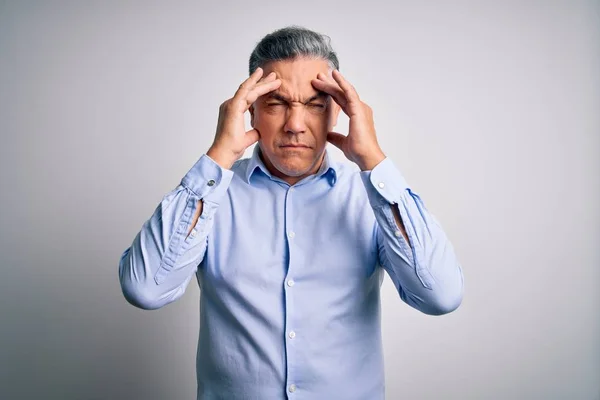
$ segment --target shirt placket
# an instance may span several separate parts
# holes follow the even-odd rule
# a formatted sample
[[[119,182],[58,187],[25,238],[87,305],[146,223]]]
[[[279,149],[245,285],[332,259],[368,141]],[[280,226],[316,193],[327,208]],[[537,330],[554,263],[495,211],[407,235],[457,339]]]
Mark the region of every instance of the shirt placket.
[[[295,272],[296,248],[295,243],[297,239],[294,225],[293,210],[294,193],[296,189],[291,186],[286,193],[285,210],[285,222],[286,238],[288,246],[288,264],[287,272],[284,283],[285,301],[285,343],[287,368],[286,385],[286,392],[289,399],[294,398],[298,388],[297,381],[297,372],[295,368],[296,336],[297,323],[294,311],[294,293],[297,289],[297,283],[294,278]]]

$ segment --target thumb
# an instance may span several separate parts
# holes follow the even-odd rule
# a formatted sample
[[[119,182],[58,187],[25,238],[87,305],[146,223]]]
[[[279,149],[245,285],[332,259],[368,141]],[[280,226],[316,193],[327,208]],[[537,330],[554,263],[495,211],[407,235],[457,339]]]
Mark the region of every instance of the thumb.
[[[246,148],[250,147],[251,145],[255,143],[259,140],[260,136],[259,132],[255,129],[251,129],[245,133],[245,135],[244,139]]]
[[[336,132],[329,132],[327,135],[327,141],[331,142],[332,144],[338,148],[343,151],[344,144],[346,140],[346,136]]]

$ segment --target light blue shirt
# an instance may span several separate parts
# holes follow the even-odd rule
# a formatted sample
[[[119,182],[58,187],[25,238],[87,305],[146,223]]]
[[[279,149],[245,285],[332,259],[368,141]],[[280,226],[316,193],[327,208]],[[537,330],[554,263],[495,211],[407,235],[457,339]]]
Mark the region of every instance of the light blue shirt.
[[[177,300],[195,274],[200,287],[200,329],[197,358],[198,399],[299,399],[322,400],[384,399],[384,378],[380,315],[380,287],[386,270],[404,303],[428,314],[437,315],[454,311],[462,301],[464,276],[452,246],[436,219],[430,214],[421,198],[411,188],[388,157],[370,171],[359,171],[354,164],[335,162],[327,152],[320,171],[291,186],[270,174],[260,159],[258,144],[251,158],[237,161],[230,170],[223,169],[206,155],[201,156],[175,189],[166,195],[120,259],[119,274],[123,294],[131,304],[146,309],[155,309]],[[396,223],[392,209],[397,206],[409,237],[407,243]],[[187,235],[200,199],[203,199],[203,211],[191,233]]]

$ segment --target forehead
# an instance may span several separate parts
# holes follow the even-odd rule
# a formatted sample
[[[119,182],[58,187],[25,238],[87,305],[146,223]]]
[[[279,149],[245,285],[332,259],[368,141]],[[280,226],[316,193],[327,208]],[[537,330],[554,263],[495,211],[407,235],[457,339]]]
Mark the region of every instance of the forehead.
[[[281,79],[281,85],[276,92],[282,95],[296,99],[300,97],[311,97],[319,92],[311,85],[311,80],[316,78],[319,72],[330,74],[330,69],[329,64],[326,60],[320,59],[297,58],[290,60],[273,61],[266,64],[263,68],[264,72],[263,77],[274,71],[278,79]]]

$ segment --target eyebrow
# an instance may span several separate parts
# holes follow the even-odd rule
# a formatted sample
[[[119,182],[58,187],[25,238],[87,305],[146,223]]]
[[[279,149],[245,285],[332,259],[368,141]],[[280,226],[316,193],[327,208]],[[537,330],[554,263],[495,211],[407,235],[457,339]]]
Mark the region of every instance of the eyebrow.
[[[290,103],[291,99],[288,98],[279,93],[275,92],[273,92],[268,95],[267,99],[274,99],[285,102]],[[305,104],[317,99],[323,98],[327,98],[327,93],[323,92],[318,92],[317,94],[311,97],[304,102]]]

